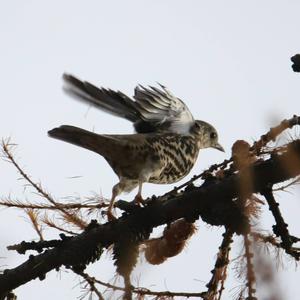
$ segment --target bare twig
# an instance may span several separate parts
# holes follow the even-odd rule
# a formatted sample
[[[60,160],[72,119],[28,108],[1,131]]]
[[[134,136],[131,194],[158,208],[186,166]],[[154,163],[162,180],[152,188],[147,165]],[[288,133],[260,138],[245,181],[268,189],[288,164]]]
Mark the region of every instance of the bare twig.
[[[223,234],[223,238],[217,257],[214,268],[211,272],[213,275],[209,282],[206,286],[208,289],[205,295],[205,299],[212,300],[217,299],[221,299],[222,293],[224,289],[224,285],[226,278],[227,274],[227,269],[229,262],[229,255],[231,248],[233,233],[231,230],[226,229],[225,233]],[[219,293],[218,298],[217,293]],[[219,285],[220,287],[218,291]]]
[[[99,300],[104,300],[104,298],[101,293],[97,288],[95,284],[96,282],[95,278],[91,277],[86,273],[82,272],[76,272],[76,274],[80,275],[87,283],[89,285],[90,289],[91,292],[96,294]]]
[[[272,192],[281,191],[286,191],[286,189],[290,187],[300,183],[300,176],[297,176],[296,178],[285,184],[279,187],[271,189],[274,191]]]
[[[248,234],[245,234],[244,237],[245,256],[246,260],[246,270],[247,285],[248,295],[247,299],[250,300],[257,300],[256,296],[255,298],[255,293],[256,291],[254,287],[256,281],[255,274],[253,266],[252,257],[253,259],[253,254],[251,250],[251,242],[248,236]]]
[[[135,294],[142,296],[144,295],[160,297],[183,297],[190,298],[194,297],[199,298],[203,298],[204,300],[205,293],[201,292],[200,293],[182,292],[161,291],[153,291],[146,288],[139,287],[139,288],[131,286],[131,291]],[[80,272],[80,275],[85,278],[89,278],[90,281],[98,284],[110,289],[114,291],[121,291],[125,292],[125,288],[111,284],[89,276],[88,274],[84,272]]]
[[[52,220],[47,216],[45,216],[40,220],[49,227],[68,234],[73,235],[73,236],[78,234],[78,232],[73,231],[57,224],[54,220]]]
[[[59,203],[55,201],[53,197],[43,189],[43,187],[39,184],[34,182],[25,172],[19,165],[14,158],[10,149],[11,143],[10,145],[8,140],[6,143],[3,139],[2,142],[2,146],[4,157],[11,162],[21,175],[29,184],[31,186],[35,189],[40,196],[47,200],[53,205],[60,211],[67,221],[71,222],[80,228],[83,229],[88,225],[73,212],[73,213],[68,212],[67,210],[61,207]]]
[[[299,260],[300,259],[300,255],[298,251],[293,251],[292,249],[292,245],[297,242],[300,241],[300,239],[296,237],[289,234],[288,228],[288,224],[286,224],[281,214],[279,207],[279,203],[277,203],[274,197],[271,187],[267,187],[262,193],[268,202],[269,208],[273,215],[276,223],[273,227],[273,231],[275,235],[281,238],[282,242],[281,244],[283,249],[297,260]]]
[[[266,134],[262,135],[258,141],[254,142],[253,146],[251,147],[251,151],[254,151],[258,156],[261,152],[262,148],[266,146],[269,142],[274,141],[275,141],[276,137],[280,134],[285,130],[293,127],[296,125],[300,125],[300,117],[295,115],[293,117],[287,120],[286,119],[282,121],[279,125],[270,129]]]
[[[9,207],[11,207],[23,209],[28,209],[49,210],[59,210],[57,209],[71,210],[92,209],[92,210],[97,209],[99,209],[107,207],[109,205],[106,203],[90,204],[78,203],[74,202],[64,203],[56,202],[56,205],[39,203],[31,203],[27,201],[21,202],[23,201],[17,200],[13,200],[9,198],[7,198],[0,201],[0,206]]]
[[[42,233],[42,229],[40,225],[38,223],[38,212],[32,209],[26,209],[26,212],[32,223],[33,227],[38,235],[40,239],[40,240],[44,240]]]

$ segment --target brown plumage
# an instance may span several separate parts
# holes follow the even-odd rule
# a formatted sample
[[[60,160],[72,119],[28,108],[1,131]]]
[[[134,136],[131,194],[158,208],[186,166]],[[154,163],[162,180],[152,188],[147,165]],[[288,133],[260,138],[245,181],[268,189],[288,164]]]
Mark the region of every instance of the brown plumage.
[[[65,125],[48,131],[49,136],[86,148],[103,156],[118,176],[120,181],[113,187],[112,196],[108,212],[109,219],[113,217],[112,212],[113,205],[117,196],[124,191],[129,192],[136,187],[139,187],[136,201],[141,202],[142,183],[147,182],[163,184],[168,183],[173,183],[181,179],[189,173],[197,158],[199,150],[203,148],[211,147],[224,151],[218,142],[217,133],[213,126],[203,121],[194,120],[188,109],[182,101],[172,95],[162,86],[162,90],[154,88],[149,89],[137,88],[135,95],[136,101],[131,100],[130,98],[119,92],[97,88],[70,75],[65,75],[65,80],[72,86],[66,91],[109,112],[127,119],[133,122],[137,133],[129,135],[107,135],[94,133],[72,126]]]

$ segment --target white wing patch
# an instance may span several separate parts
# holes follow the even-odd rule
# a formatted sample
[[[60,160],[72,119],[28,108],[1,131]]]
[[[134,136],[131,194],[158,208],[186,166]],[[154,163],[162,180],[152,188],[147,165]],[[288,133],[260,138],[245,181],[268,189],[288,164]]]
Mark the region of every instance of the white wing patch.
[[[146,88],[140,85],[136,87],[134,97],[136,106],[142,117],[146,122],[153,123],[163,131],[166,132],[173,132],[183,134],[188,133],[191,127],[194,123],[194,119],[191,113],[186,105],[180,99],[176,97],[162,85],[160,85],[161,89],[154,87]]]

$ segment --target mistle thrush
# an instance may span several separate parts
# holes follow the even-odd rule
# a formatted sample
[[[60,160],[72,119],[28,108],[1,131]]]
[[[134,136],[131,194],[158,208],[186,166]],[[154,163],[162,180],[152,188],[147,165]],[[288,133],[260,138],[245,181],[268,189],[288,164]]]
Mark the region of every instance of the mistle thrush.
[[[72,95],[110,113],[128,120],[132,122],[136,133],[129,135],[114,135],[98,134],[72,126],[65,125],[53,129],[48,132],[49,136],[80,146],[97,153],[104,157],[119,178],[119,182],[113,187],[111,201],[107,212],[109,219],[113,218],[112,210],[116,197],[123,192],[129,192],[138,186],[138,192],[135,199],[140,202],[143,182],[166,184],[177,182],[189,173],[197,158],[200,149],[211,147],[224,152],[223,148],[218,142],[218,135],[216,129],[211,125],[203,121],[195,120],[188,108],[180,99],[172,95],[164,86],[160,85],[160,88],[139,86],[135,88],[133,99],[120,92],[97,87],[87,82],[78,79],[65,73],[63,77],[66,84],[65,90]]]

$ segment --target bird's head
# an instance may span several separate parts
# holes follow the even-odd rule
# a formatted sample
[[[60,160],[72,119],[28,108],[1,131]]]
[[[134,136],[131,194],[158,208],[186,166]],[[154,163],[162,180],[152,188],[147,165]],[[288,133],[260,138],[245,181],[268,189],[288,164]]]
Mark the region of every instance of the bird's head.
[[[193,134],[196,138],[197,139],[199,148],[210,148],[208,147],[214,148],[223,152],[225,152],[223,147],[219,144],[218,139],[218,134],[216,130],[213,126],[206,122],[198,120],[197,119],[191,129],[191,134]]]

